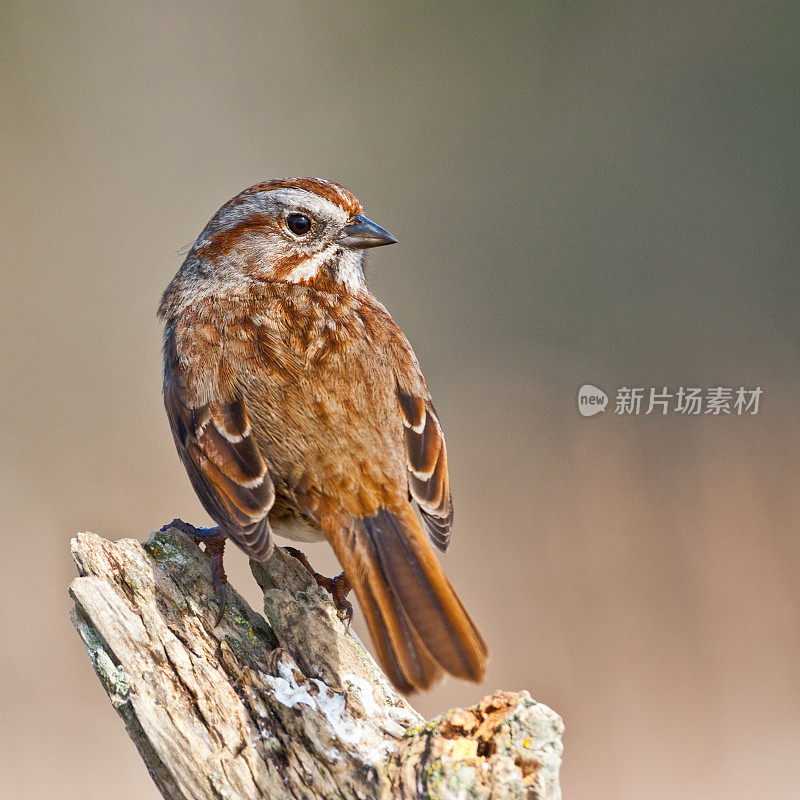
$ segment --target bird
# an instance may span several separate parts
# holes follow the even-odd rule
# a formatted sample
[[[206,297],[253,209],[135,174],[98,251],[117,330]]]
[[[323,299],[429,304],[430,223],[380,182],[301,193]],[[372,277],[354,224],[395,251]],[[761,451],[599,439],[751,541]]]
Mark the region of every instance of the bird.
[[[352,586],[364,616],[379,663],[393,685],[404,694],[427,690],[446,674],[479,683],[484,677],[488,653],[486,642],[443,571],[431,545],[444,552],[450,544],[453,510],[444,433],[417,359],[405,335],[365,283],[365,255],[369,249],[396,243],[396,238],[365,216],[357,197],[338,183],[318,178],[271,179],[245,189],[221,207],[204,228],[162,296],[157,315],[163,323],[163,397],[175,445],[197,495],[217,526],[204,529],[174,521],[205,544],[219,596],[219,622],[225,606],[224,546],[228,537],[252,559],[265,562],[273,551],[273,533],[300,542],[328,540],[344,572],[328,583],[341,610]]]

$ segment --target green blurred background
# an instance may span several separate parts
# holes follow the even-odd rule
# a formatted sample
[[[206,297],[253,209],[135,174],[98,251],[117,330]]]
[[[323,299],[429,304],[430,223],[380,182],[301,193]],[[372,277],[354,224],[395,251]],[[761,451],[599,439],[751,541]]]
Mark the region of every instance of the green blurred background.
[[[448,434],[458,524],[445,567],[488,638],[494,655],[483,687],[448,682],[416,701],[426,715],[474,702],[490,690],[526,688],[566,719],[563,789],[568,800],[796,798],[800,781],[800,499],[798,491],[800,98],[800,4],[650,4],[22,3],[3,2],[0,35],[0,224],[2,231],[0,497],[4,521],[0,777],[5,797],[141,800],[158,796],[68,624],[69,538],[77,529],[140,539],[173,517],[208,523],[176,456],[161,405],[158,297],[209,216],[241,188],[271,176],[316,175],[341,181],[401,243],[372,257],[370,284],[411,338]],[[765,390],[757,417],[579,417],[574,396],[584,381],[614,392],[618,386],[757,386]],[[227,558],[233,583],[255,601],[258,595],[242,554]],[[333,556],[321,545],[307,549],[318,569],[333,571]]]

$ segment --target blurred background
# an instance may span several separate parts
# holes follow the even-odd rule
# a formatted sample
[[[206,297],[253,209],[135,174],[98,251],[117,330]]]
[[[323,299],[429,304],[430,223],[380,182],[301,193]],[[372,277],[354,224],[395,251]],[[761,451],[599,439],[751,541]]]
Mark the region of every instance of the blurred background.
[[[69,539],[78,530],[140,539],[175,516],[208,525],[175,453],[161,403],[159,296],[210,215],[240,189],[271,176],[318,175],[342,181],[401,243],[374,253],[369,280],[415,346],[448,435],[458,525],[445,567],[491,643],[493,658],[483,687],[451,681],[415,701],[425,715],[474,702],[494,688],[526,689],[563,715],[566,725],[563,785],[567,800],[796,798],[800,779],[800,458],[799,393],[800,4],[748,4],[186,3],[3,3],[0,31],[0,224],[2,228],[0,495],[4,528],[0,670],[0,781],[7,797],[142,800],[158,796],[68,621]],[[756,416],[617,416],[612,409],[617,387],[762,386],[761,408]],[[613,397],[607,412],[587,419],[577,414],[576,390],[589,381]],[[234,586],[258,602],[244,555],[232,551],[227,559]],[[334,572],[333,556],[321,545],[306,550],[319,570]]]

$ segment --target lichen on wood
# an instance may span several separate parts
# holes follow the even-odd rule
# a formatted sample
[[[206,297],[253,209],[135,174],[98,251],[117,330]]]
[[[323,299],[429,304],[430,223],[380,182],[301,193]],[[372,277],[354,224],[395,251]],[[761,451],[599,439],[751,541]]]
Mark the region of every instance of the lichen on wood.
[[[96,672],[162,795],[170,800],[366,798],[453,800],[560,800],[561,717],[523,692],[498,692],[467,709],[454,709],[426,722],[390,684],[356,636],[340,620],[328,593],[317,587],[306,570],[279,547],[268,563],[250,563],[264,596],[264,615],[255,612],[231,587],[224,619],[214,628],[216,604],[207,560],[198,546],[181,532],[172,529],[153,533],[145,544],[127,539],[114,543],[92,533],[80,533],[71,544],[79,575],[71,584],[72,618]]]

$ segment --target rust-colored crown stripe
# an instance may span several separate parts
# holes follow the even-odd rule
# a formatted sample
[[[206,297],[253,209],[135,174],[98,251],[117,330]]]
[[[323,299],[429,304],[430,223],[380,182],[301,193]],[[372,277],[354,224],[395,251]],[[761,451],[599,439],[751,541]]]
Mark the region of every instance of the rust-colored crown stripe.
[[[350,214],[361,213],[363,209],[356,197],[344,187],[334,182],[315,178],[297,178],[273,179],[252,186],[240,193],[234,200],[240,202],[255,193],[277,189],[299,189],[308,191],[334,203]]]

